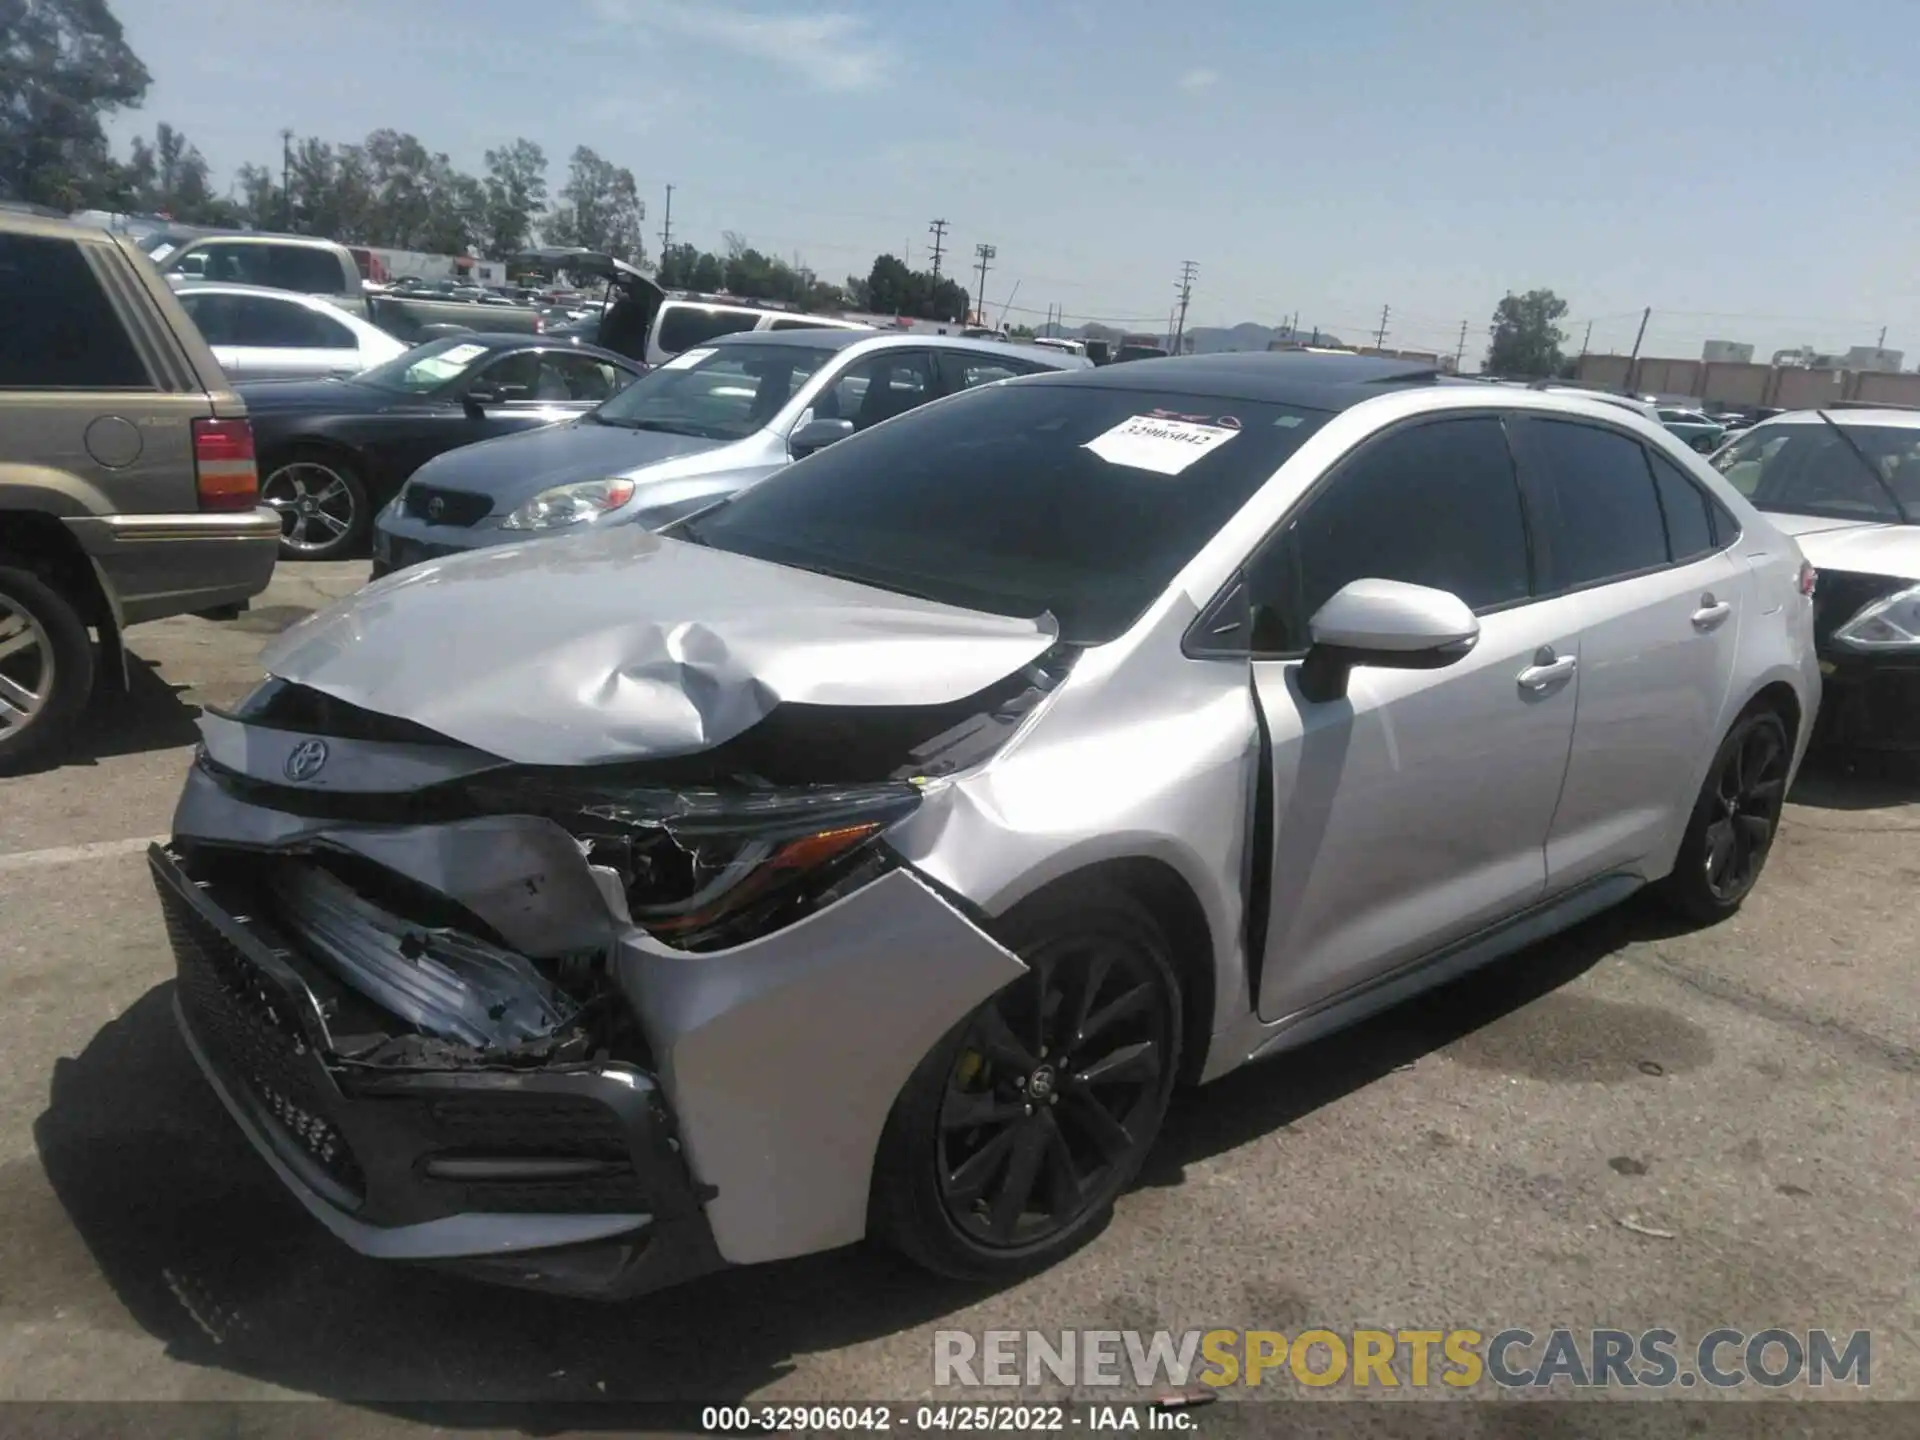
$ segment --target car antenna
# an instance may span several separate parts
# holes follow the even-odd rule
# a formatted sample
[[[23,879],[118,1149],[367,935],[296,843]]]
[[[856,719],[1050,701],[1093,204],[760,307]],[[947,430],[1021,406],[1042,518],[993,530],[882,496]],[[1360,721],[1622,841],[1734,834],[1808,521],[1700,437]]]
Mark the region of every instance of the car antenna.
[[[1887,481],[1878,468],[1853,439],[1825,410],[1815,410],[1816,414],[1841,440],[1852,454],[1856,457],[1889,501],[1902,524],[1913,523],[1897,493]]]

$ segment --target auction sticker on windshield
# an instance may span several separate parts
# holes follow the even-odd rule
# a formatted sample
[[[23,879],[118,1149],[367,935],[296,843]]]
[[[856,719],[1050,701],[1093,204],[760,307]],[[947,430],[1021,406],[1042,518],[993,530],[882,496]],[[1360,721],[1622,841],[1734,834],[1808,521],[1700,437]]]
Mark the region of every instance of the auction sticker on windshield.
[[[658,368],[666,370],[679,370],[693,367],[716,352],[712,347],[687,350]]]
[[[444,351],[437,358],[453,366],[463,366],[487,352],[487,346],[476,344],[461,344]]]
[[[1085,443],[1084,447],[1108,462],[1173,477],[1241,432],[1236,428],[1149,416],[1133,416]]]

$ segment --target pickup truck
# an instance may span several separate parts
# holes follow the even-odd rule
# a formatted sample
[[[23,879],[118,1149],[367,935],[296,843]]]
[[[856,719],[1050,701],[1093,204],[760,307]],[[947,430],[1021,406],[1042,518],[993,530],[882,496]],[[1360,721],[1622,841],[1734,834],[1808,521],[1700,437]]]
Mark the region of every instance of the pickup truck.
[[[367,286],[351,249],[317,237],[240,232],[152,238],[149,252],[172,284],[201,280],[248,284],[315,295],[366,320],[411,345],[464,332],[537,334],[545,327],[539,312],[530,306],[411,296]]]

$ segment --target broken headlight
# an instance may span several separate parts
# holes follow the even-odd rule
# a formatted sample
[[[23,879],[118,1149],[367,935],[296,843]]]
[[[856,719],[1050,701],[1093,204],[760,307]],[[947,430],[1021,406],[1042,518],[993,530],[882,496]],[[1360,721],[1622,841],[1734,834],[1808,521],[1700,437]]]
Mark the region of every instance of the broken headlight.
[[[778,929],[866,883],[892,865],[888,852],[874,843],[883,831],[918,807],[920,790],[908,782],[861,785],[707,789],[628,787],[545,789],[538,797],[540,810],[569,830],[586,847],[588,863],[611,870],[621,881],[632,920],[674,947],[698,952],[738,944]],[[522,808],[532,796],[516,785],[513,801]]]

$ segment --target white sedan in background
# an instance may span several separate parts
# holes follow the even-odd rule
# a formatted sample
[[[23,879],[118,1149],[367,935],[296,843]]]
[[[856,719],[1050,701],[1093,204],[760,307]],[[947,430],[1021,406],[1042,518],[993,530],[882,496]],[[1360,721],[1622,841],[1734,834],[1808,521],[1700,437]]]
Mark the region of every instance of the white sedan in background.
[[[395,358],[409,348],[403,341],[320,298],[301,293],[233,283],[188,281],[174,286],[179,300],[202,333],[229,379],[236,381],[350,376]]]

